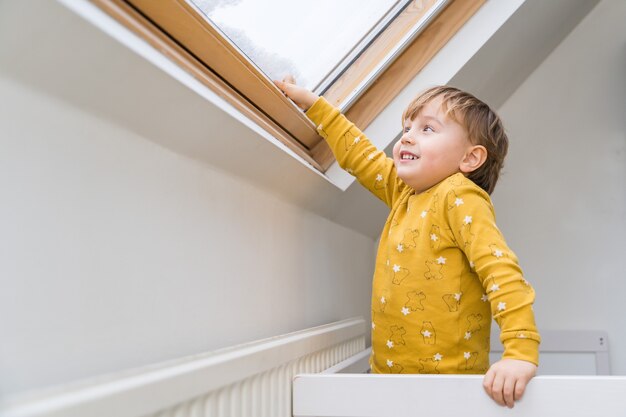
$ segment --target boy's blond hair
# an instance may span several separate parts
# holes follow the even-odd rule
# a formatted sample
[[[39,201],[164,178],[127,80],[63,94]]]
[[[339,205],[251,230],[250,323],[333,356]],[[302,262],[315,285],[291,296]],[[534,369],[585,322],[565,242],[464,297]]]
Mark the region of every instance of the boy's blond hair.
[[[508,140],[502,123],[499,117],[489,106],[472,95],[453,87],[443,86],[436,86],[425,91],[412,101],[404,112],[402,118],[402,124],[407,120],[413,120],[427,103],[436,98],[441,97],[444,114],[464,127],[472,144],[485,146],[487,152],[487,157],[484,163],[477,169],[466,176],[490,194],[494,191],[508,148]]]

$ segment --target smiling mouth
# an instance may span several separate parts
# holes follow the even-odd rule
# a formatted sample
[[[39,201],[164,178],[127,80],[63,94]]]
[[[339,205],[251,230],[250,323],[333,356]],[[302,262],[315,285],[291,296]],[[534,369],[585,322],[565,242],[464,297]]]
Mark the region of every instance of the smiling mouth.
[[[419,159],[419,156],[417,156],[411,153],[402,151],[400,154],[400,159],[403,160],[415,160]]]

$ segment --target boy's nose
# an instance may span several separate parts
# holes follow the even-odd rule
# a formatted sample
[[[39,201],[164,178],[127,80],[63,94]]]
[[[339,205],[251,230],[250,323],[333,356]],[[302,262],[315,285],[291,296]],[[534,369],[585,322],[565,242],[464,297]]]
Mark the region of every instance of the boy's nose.
[[[406,133],[404,133],[401,138],[401,143],[406,144],[414,144],[415,142],[414,138],[411,136],[410,136],[408,132]]]

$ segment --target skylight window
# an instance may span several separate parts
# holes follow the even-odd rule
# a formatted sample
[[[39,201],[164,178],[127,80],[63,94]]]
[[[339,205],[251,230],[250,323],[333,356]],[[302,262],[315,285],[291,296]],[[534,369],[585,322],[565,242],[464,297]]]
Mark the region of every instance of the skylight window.
[[[293,74],[301,85],[315,91],[337,66],[366,47],[368,41],[375,37],[397,13],[408,4],[411,0],[381,0],[365,2],[361,0],[318,0],[311,2],[284,0],[259,1],[255,0],[190,0],[253,62],[271,79],[280,79],[287,74]]]
[[[357,0],[317,0],[313,2],[278,0],[91,0],[194,76],[317,170],[324,172],[334,161],[332,153],[311,122],[271,81],[289,74],[294,75],[298,83],[315,91],[340,109],[363,130],[418,73],[486,0],[379,0],[366,2]]]

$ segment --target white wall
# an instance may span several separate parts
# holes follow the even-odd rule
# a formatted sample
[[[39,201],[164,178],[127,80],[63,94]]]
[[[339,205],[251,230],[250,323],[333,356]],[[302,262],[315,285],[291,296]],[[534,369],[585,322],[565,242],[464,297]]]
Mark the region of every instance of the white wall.
[[[374,240],[288,203],[237,178],[169,151],[144,137],[0,75],[0,339],[0,396],[189,355],[359,315],[369,318],[370,286],[374,248]],[[219,140],[220,126],[214,126],[215,140]]]
[[[50,31],[38,42],[11,40],[24,57],[0,78],[0,396],[66,382],[252,340],[357,315],[369,316],[369,297],[374,248],[372,239],[331,221],[235,175],[185,157],[159,146],[165,133],[150,125],[150,114],[134,109],[134,98],[116,103],[120,90],[152,92],[150,100],[173,97],[172,111],[181,106],[203,113],[199,97],[152,71],[92,32],[79,32],[71,51],[95,50],[87,59],[69,53],[60,57],[46,42]],[[623,234],[626,220],[625,113],[625,3],[620,0],[604,0],[500,108],[513,141],[505,174],[494,196],[501,226],[538,293],[536,311],[541,328],[601,328],[610,332],[614,373],[626,374],[626,331],[620,324],[620,295],[626,288]],[[41,19],[65,17],[55,28],[68,26],[74,18],[46,12]],[[115,123],[125,117],[146,124],[147,128],[133,129],[131,123]],[[80,93],[66,87],[79,82],[95,89]],[[309,183],[320,179],[301,170],[295,175]],[[343,201],[349,214],[368,208]],[[93,98],[109,89],[113,91],[107,103]],[[55,67],[37,66],[41,56]],[[23,28],[37,37],[37,24]],[[58,84],[56,75],[68,73]],[[151,82],[163,85],[154,91]],[[215,125],[215,139],[222,134]]]
[[[494,197],[499,223],[512,247],[519,255],[528,280],[534,284],[537,292],[536,310],[539,327],[547,329],[603,329],[608,330],[613,373],[626,375],[626,332],[623,307],[626,290],[626,145],[626,4],[623,0],[602,0],[573,31],[525,81],[499,110],[512,141],[504,175],[496,190]]]

